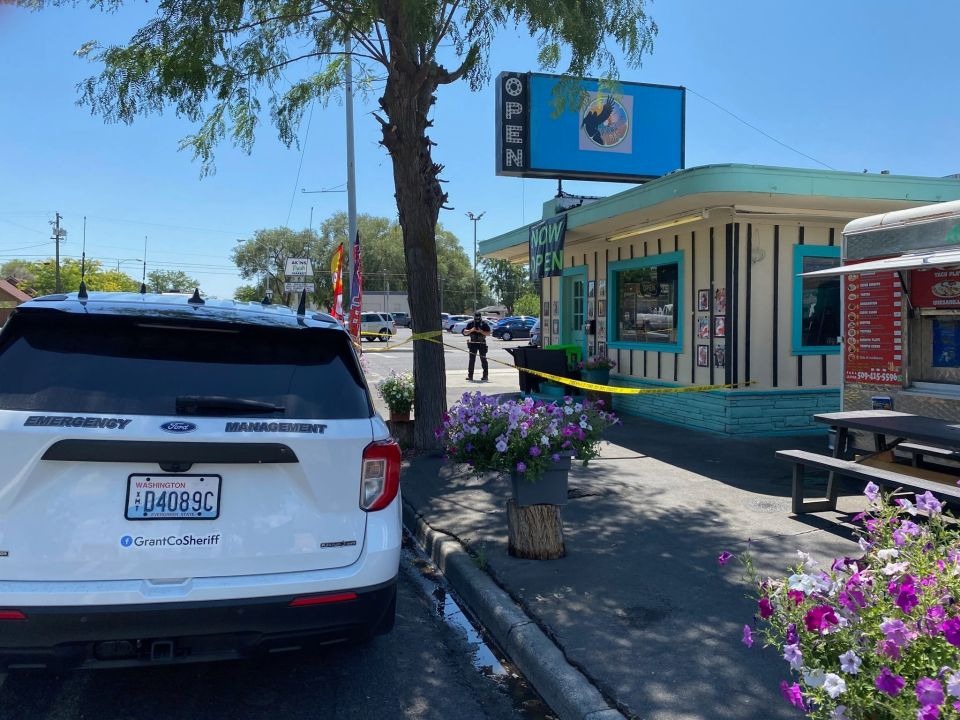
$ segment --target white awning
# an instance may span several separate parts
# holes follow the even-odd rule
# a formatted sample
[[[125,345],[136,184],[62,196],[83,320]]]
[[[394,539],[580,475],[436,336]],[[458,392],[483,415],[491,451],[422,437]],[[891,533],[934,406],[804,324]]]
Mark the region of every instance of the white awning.
[[[876,260],[855,263],[801,274],[802,277],[813,277],[834,276],[858,273],[935,268],[955,267],[960,266],[960,249],[954,250],[943,250],[930,252],[912,253]]]

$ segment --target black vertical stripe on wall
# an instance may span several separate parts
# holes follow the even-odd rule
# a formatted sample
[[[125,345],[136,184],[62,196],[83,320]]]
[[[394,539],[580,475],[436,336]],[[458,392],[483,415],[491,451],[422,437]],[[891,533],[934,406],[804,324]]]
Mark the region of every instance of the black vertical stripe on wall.
[[[648,256],[648,246],[647,241],[643,241],[643,256],[646,257]]]
[[[697,301],[698,285],[696,281],[696,238],[695,231],[691,231],[691,308],[695,311],[690,313],[691,319],[690,327],[691,347],[691,366],[690,381],[692,385],[696,382],[697,359],[697,348],[698,340],[696,332],[697,328]]]
[[[662,239],[658,237],[657,240],[657,250],[658,254],[662,254]]]
[[[630,254],[629,256],[632,260],[635,256],[634,245],[631,243],[629,247],[630,249]]]
[[[824,387],[828,384],[827,359],[827,355],[821,355],[821,383]],[[828,246],[834,246],[835,242],[835,228],[831,227],[829,229]]]
[[[797,365],[796,369],[797,375],[796,383],[799,388],[803,386],[803,355],[797,355]],[[798,245],[804,245],[805,235],[805,229],[803,225],[799,226]]]
[[[594,251],[594,257],[593,261],[594,269],[594,286],[595,290],[594,297],[592,301],[594,305],[594,309],[596,309],[596,297],[598,290],[600,276],[599,269],[599,255],[598,251]],[[596,332],[597,320],[598,316],[595,311],[594,330],[595,332],[593,345],[588,348],[588,355],[594,354],[596,348],[596,344],[599,340],[599,336]],[[592,302],[591,301],[588,297],[588,302]]]
[[[772,387],[776,388],[778,384],[778,364],[779,360],[778,349],[779,342],[778,327],[779,303],[779,276],[780,244],[780,225],[774,225],[773,252],[773,309],[771,335],[772,339],[771,351],[772,373]]]
[[[747,228],[746,249],[745,298],[744,343],[744,384],[749,384],[751,380],[751,319],[752,297],[752,245],[753,241],[752,234],[752,224],[748,223]]]
[[[709,285],[711,314],[708,318],[708,323],[712,329],[712,316],[713,302],[715,287],[715,232],[712,226],[709,229]],[[711,385],[715,384],[715,371],[713,359],[713,355],[715,347],[714,337],[712,331],[710,332],[708,365],[709,369],[709,382]]]
[[[727,324],[727,332],[732,335],[728,343],[728,350],[730,351],[731,383],[738,384],[740,375],[740,354],[739,349],[740,345],[741,329],[739,324],[740,318],[740,288],[742,276],[742,264],[740,232],[741,225],[739,222],[734,224],[734,244],[732,277],[734,290],[728,294],[728,307],[730,318]]]
[[[617,248],[617,259],[619,262],[622,258],[621,257],[621,248],[619,245]]]
[[[829,234],[828,245],[830,246],[834,246],[835,242],[835,229],[836,228],[832,227],[829,230]]]
[[[726,289],[725,327],[724,350],[725,359],[724,364],[724,376],[723,383],[727,385],[731,384],[731,361],[732,329],[730,321],[734,297],[733,286],[735,266],[734,243],[734,223],[726,223],[725,228],[725,264],[724,281]]]

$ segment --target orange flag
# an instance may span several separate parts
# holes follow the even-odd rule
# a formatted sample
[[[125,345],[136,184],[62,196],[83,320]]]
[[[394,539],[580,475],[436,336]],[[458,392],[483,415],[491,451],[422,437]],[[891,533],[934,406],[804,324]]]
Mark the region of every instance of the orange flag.
[[[333,304],[332,313],[335,318],[342,322],[344,318],[343,304],[342,264],[344,247],[342,242],[333,255],[331,266],[332,275],[333,297]]]

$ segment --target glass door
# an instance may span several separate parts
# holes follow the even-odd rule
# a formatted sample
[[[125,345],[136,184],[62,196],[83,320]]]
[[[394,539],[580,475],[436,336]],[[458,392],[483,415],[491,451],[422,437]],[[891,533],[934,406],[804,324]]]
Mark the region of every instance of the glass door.
[[[586,305],[587,282],[585,268],[563,276],[562,293],[561,328],[560,343],[565,344],[576,345],[581,348],[581,353],[586,353],[586,324],[587,320]]]

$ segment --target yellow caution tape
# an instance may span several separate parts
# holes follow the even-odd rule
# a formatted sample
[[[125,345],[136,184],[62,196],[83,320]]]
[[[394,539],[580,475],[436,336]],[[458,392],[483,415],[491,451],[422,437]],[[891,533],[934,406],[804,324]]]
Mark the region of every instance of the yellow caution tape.
[[[751,381],[741,383],[654,388],[631,388],[577,380],[528,368],[521,367],[492,358],[487,358],[490,362],[540,377],[559,384],[597,392],[626,395],[657,394],[691,392],[701,392],[742,387],[756,383]],[[387,347],[363,350],[366,352],[383,352],[388,351],[415,340],[423,340],[436,343],[448,348],[454,349],[462,352],[469,352],[469,350],[455,345],[448,344],[435,338],[442,335],[442,331],[438,330],[412,334],[409,338]],[[371,335],[379,337],[379,333],[373,332],[366,332],[361,335]]]

